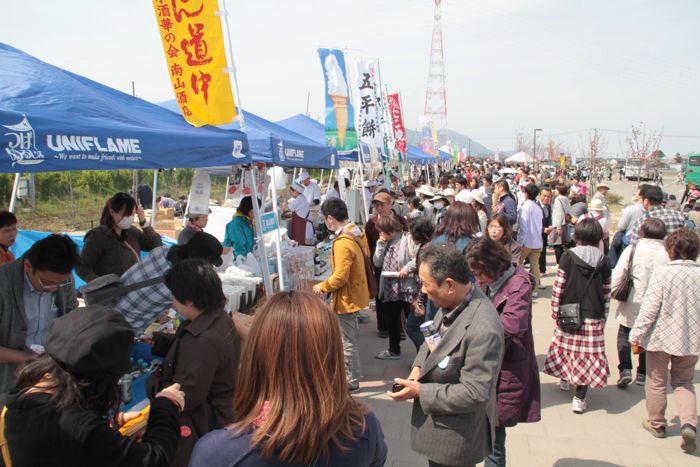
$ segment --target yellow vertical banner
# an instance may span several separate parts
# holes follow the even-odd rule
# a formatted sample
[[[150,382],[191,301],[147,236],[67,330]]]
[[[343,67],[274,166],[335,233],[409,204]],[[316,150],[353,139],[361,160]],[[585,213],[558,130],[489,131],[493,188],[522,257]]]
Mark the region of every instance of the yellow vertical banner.
[[[235,118],[236,113],[231,89],[220,18],[215,14],[218,10],[218,0],[153,0],[160,35],[164,49],[169,75],[177,102],[186,121],[196,127],[207,124],[218,125],[229,123]]]

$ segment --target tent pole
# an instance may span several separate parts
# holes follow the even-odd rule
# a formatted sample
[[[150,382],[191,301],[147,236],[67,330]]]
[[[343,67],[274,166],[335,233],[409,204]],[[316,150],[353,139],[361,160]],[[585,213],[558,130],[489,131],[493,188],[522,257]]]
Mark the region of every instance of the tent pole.
[[[324,173],[324,169],[321,169],[320,180],[320,187],[324,186],[323,185],[323,179]]]
[[[258,203],[257,176],[257,168],[255,164],[252,164],[250,171],[251,176],[252,200],[257,240],[257,244],[259,249],[259,261],[261,266],[266,293],[268,297],[272,295],[273,291],[270,277],[269,268],[262,228],[260,207]]]
[[[15,176],[11,197],[9,205],[9,211],[14,213],[15,211],[15,207],[17,196],[19,185],[20,177],[20,173],[16,173]]]
[[[292,182],[296,181],[297,175],[297,169],[296,166],[293,170],[293,175]]]
[[[229,190],[230,176],[227,176],[226,182],[225,189],[224,206],[228,200],[229,196]]]
[[[158,169],[155,169],[153,179],[153,189],[152,206],[151,221],[151,225],[155,230],[156,223],[156,219],[157,215],[156,214],[158,209],[157,204],[158,175]]]
[[[281,222],[278,209],[278,196],[276,186],[276,182],[274,178],[274,170],[270,186],[271,190],[273,210],[277,217],[278,227],[276,231],[277,240],[276,245],[276,251],[278,270],[278,275],[280,287],[280,291],[285,291],[286,288],[283,277],[283,267],[281,247]]]
[[[328,183],[325,192],[326,194],[332,186],[332,183],[333,175],[335,171],[333,170],[331,170]],[[339,183],[339,189],[340,187],[340,181]]]

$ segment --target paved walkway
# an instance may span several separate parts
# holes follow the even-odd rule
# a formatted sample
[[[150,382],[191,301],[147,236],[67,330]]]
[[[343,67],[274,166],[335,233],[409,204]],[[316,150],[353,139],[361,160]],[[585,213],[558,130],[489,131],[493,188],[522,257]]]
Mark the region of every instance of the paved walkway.
[[[534,424],[523,424],[508,430],[506,446],[509,466],[700,466],[700,450],[693,455],[684,454],[680,449],[680,427],[674,400],[670,395],[667,415],[670,424],[667,439],[655,439],[640,426],[645,415],[643,387],[633,385],[623,391],[616,387],[618,359],[615,346],[617,327],[614,317],[616,304],[614,300],[606,330],[607,351],[611,372],[607,388],[588,390],[588,411],[582,415],[573,414],[570,409],[573,392],[565,393],[559,390],[556,379],[540,373],[542,396],[542,421]],[[372,408],[380,419],[389,449],[388,467],[427,466],[427,460],[412,451],[410,445],[410,428],[411,402],[399,403],[394,402],[385,394],[393,377],[407,375],[416,351],[409,339],[402,342],[402,361],[380,361],[373,357],[388,346],[388,340],[377,338],[374,318],[371,323],[361,324],[361,341],[364,378],[357,396]],[[536,299],[533,314],[535,347],[541,369],[550,343],[554,324],[550,311],[551,286],[553,279],[551,275],[542,279],[550,287]],[[696,370],[696,392],[700,393],[700,364]],[[554,257],[550,255],[548,268],[554,270]]]

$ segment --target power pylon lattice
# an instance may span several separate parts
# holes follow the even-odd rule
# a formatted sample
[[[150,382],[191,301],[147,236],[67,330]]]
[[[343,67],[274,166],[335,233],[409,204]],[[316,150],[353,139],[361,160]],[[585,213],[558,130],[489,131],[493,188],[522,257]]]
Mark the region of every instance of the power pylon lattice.
[[[435,5],[432,37],[428,75],[424,114],[432,118],[438,134],[444,137],[445,141],[447,140],[447,107],[445,77],[443,45],[443,39],[441,21],[441,4],[442,0],[434,0]]]

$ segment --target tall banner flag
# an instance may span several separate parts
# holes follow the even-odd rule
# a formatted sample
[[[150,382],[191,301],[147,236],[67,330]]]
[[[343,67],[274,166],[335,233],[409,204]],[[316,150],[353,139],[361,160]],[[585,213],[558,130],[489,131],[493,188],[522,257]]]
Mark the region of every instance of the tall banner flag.
[[[345,60],[343,51],[335,49],[326,49],[320,48],[318,51],[324,73],[325,83],[325,127],[326,145],[337,148],[338,154],[347,154],[357,149],[357,133],[355,127],[355,118],[353,106],[349,99],[349,90]]]
[[[433,136],[433,130],[432,119],[428,116],[423,116],[420,118],[421,136],[421,146],[424,152],[433,155],[438,155],[437,150]]]
[[[407,148],[405,130],[400,102],[399,93],[388,95],[388,102],[392,128],[395,142],[395,147],[401,154],[406,154]]]
[[[236,114],[226,59],[220,18],[214,14],[218,11],[218,2],[207,0],[153,0],[158,26],[164,49],[170,78],[177,102],[186,121],[196,127],[208,124],[219,125],[232,122]]]
[[[374,162],[376,156],[380,154],[384,155],[384,143],[382,127],[382,123],[380,116],[378,93],[380,92],[377,81],[377,63],[373,60],[357,61],[357,76],[356,85],[358,89],[358,132],[360,141],[368,145],[371,158]]]

